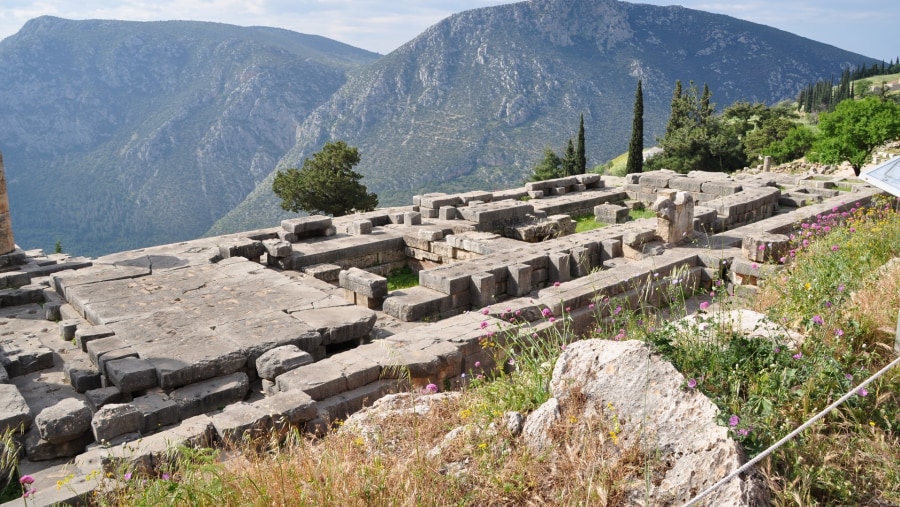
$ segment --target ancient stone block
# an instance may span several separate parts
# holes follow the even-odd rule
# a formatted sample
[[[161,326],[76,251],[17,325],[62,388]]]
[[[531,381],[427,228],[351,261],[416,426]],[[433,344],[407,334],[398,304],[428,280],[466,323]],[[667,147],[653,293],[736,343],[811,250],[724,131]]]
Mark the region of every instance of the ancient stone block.
[[[268,239],[261,242],[268,256],[277,258],[290,256],[293,250],[290,242],[277,239]]]
[[[155,367],[148,361],[134,357],[127,357],[106,362],[106,374],[110,381],[124,393],[131,393],[148,389],[157,385],[157,373]]]
[[[526,295],[531,292],[532,288],[531,281],[533,267],[526,264],[517,264],[507,267],[509,275],[507,279],[507,294],[513,297],[520,297]]]
[[[98,369],[85,358],[73,358],[68,360],[64,365],[64,375],[76,392],[83,393],[88,390],[101,388],[101,375]]]
[[[549,263],[548,274],[548,281],[552,283],[555,282],[565,282],[571,280],[571,254],[564,252],[552,252],[548,254]]]
[[[618,223],[623,223],[627,221],[629,217],[629,211],[627,207],[610,204],[603,204],[593,207],[595,221],[611,224]]]
[[[787,255],[790,248],[790,241],[788,236],[781,234],[759,233],[745,235],[742,241],[742,253],[747,260],[760,263],[774,261],[776,262]]]
[[[417,225],[421,225],[422,221],[422,214],[417,212],[404,212],[404,225],[411,226]]]
[[[67,319],[59,322],[58,327],[59,325],[60,337],[65,341],[72,341],[75,337],[75,333],[78,326],[82,321],[78,319]]]
[[[459,215],[455,206],[443,206],[439,209],[438,218],[441,220],[453,220],[457,219]]]
[[[249,379],[245,373],[239,372],[229,375],[215,378],[176,389],[170,393],[170,398],[178,404],[180,417],[184,419],[212,411],[244,399],[249,391]]]
[[[4,343],[0,355],[0,366],[4,367],[9,377],[13,378],[54,367],[54,352],[42,344],[36,339],[26,339],[24,340],[14,340]]]
[[[416,236],[421,240],[426,241],[430,243],[440,240],[444,238],[444,234],[442,230],[438,229],[420,229],[416,231]]]
[[[622,246],[622,241],[617,239],[607,239],[599,241],[599,245],[601,257],[601,262],[604,262],[610,259],[624,256],[623,255]]]
[[[451,206],[455,207],[457,205],[462,204],[462,201],[458,195],[451,195],[440,193],[428,193],[420,197],[419,205],[424,208],[428,208],[437,210],[442,207]]]
[[[5,368],[1,364],[0,367],[0,384],[8,384],[10,380],[7,372]]]
[[[251,441],[263,437],[270,427],[272,423],[270,415],[254,405],[246,402],[239,402],[225,407],[222,411],[211,416],[212,423],[221,440],[227,443],[233,443],[244,439]]]
[[[107,404],[99,409],[93,416],[91,426],[95,440],[99,442],[109,441],[121,435],[140,432],[143,415],[131,404]]]
[[[236,257],[240,257],[257,262],[258,262],[262,254],[266,252],[266,249],[261,242],[248,239],[235,239],[218,245],[219,255],[222,259],[227,259]]]
[[[387,282],[386,278],[371,273],[357,268],[351,268],[340,272],[339,279],[339,283],[340,287],[373,299],[382,299],[387,296]]]
[[[328,228],[332,227],[332,218],[320,215],[311,215],[313,216],[302,217],[283,220],[281,224],[283,230],[289,233],[294,234],[300,239],[313,236],[325,236]]]
[[[354,235],[360,235],[371,234],[373,230],[373,223],[369,220],[356,220],[351,223],[350,230],[349,232]]]
[[[148,393],[146,395],[134,398],[131,404],[140,412],[142,417],[140,430],[143,435],[157,430],[163,427],[172,425],[178,423],[180,419],[179,414],[179,408],[178,404],[167,396],[161,393]]]
[[[316,264],[308,266],[302,268],[301,271],[314,277],[319,280],[325,281],[331,283],[339,281],[339,274],[341,270],[341,267],[333,264]]]
[[[102,406],[113,403],[120,403],[125,401],[125,397],[121,391],[115,386],[110,386],[96,389],[92,389],[85,392],[85,400],[89,407],[93,412],[97,412]]]
[[[532,191],[528,191],[528,196],[532,199],[542,199],[546,193],[542,190],[534,190]]]
[[[470,288],[469,292],[471,300],[471,305],[475,308],[482,308],[488,306],[493,303],[496,295],[496,278],[493,274],[485,273],[477,273],[470,276]]]
[[[87,352],[87,344],[94,340],[102,338],[110,337],[115,335],[114,331],[110,328],[104,325],[98,325],[94,326],[81,323],[74,332],[75,343],[82,351]]]
[[[91,430],[92,411],[84,401],[74,398],[66,398],[41,411],[35,418],[35,425],[43,440],[53,444],[57,444],[79,438]]]
[[[91,444],[94,440],[93,434],[89,431],[82,434],[74,439],[58,443],[52,443],[42,439],[39,431],[33,430],[26,435],[25,440],[25,448],[27,456],[30,461],[45,461],[76,456],[84,452],[87,445]]]
[[[723,196],[739,193],[744,189],[740,183],[725,180],[723,181],[707,181],[702,184],[702,192]]]
[[[292,316],[306,323],[321,334],[323,346],[337,343],[343,343],[367,338],[373,327],[377,316],[373,311],[356,306],[344,306],[346,307],[323,308],[293,312]]]
[[[296,427],[316,417],[316,402],[308,395],[301,391],[292,391],[290,392],[277,392],[271,396],[253,403],[257,407],[272,418],[273,425],[277,430],[290,426]]]
[[[263,354],[256,359],[256,369],[259,376],[264,379],[274,380],[279,375],[285,372],[313,362],[313,357],[307,352],[301,350],[297,347],[293,345],[287,345],[274,348]]]
[[[0,384],[0,407],[4,407],[0,412],[0,433],[10,430],[14,430],[20,428],[27,430],[31,427],[33,420],[30,408],[16,386],[12,384]]]
[[[692,196],[688,192],[678,191],[673,198],[660,195],[651,207],[657,214],[657,235],[665,244],[676,244],[694,237],[693,229],[694,203]]]

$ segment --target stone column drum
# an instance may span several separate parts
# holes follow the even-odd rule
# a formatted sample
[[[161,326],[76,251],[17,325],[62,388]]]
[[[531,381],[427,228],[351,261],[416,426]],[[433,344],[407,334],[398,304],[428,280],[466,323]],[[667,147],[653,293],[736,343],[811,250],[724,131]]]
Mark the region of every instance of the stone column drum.
[[[9,204],[2,155],[0,152],[0,255],[11,253],[15,250],[15,244],[13,236],[12,225],[9,210]]]

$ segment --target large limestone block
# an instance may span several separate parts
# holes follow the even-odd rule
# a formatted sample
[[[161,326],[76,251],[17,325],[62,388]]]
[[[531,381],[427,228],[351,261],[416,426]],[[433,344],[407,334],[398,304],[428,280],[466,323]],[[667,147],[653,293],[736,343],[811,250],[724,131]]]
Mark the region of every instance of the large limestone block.
[[[240,372],[196,383],[175,390],[170,393],[170,398],[179,405],[180,417],[185,419],[212,411],[232,403],[242,401],[249,392],[249,378],[245,373]]]
[[[35,424],[42,439],[52,444],[59,444],[80,438],[91,430],[92,411],[84,401],[74,398],[66,398],[40,412],[35,418]]]
[[[145,360],[133,357],[128,357],[120,359],[106,362],[106,370],[109,380],[124,393],[131,393],[148,389],[156,386],[157,382],[156,370],[150,362]]]
[[[292,316],[304,322],[321,334],[322,338],[322,345],[326,345],[338,343],[344,343],[367,338],[375,323],[377,316],[373,311],[357,306],[343,306],[345,307],[322,308],[292,312]]]
[[[137,433],[141,430],[142,415],[132,404],[109,404],[104,406],[94,414],[91,424],[94,437],[97,442],[109,441],[119,436],[131,433]]]
[[[312,355],[305,351],[300,350],[296,345],[286,345],[274,348],[263,354],[257,359],[255,364],[258,375],[264,379],[274,380],[278,375],[313,362]]]
[[[141,433],[146,434],[157,430],[163,427],[175,424],[179,422],[179,409],[178,404],[165,395],[160,393],[151,393],[133,399],[132,404],[142,414]]]
[[[696,391],[683,389],[685,379],[672,365],[652,353],[648,346],[638,341],[585,340],[569,345],[557,361],[550,384],[552,398],[528,417],[522,435],[533,448],[550,451],[554,445],[551,434],[553,423],[561,417],[561,406],[569,407],[565,417],[579,421],[588,420],[597,414],[615,412],[623,440],[646,438],[646,442],[630,441],[629,445],[652,446],[657,460],[670,464],[659,483],[650,488],[651,505],[664,501],[674,505],[684,504],[697,492],[704,490],[744,463],[745,459],[738,444],[729,437],[728,429],[716,423],[717,408],[709,399]],[[707,505],[728,506],[763,505],[766,493],[763,483],[752,475],[735,479],[720,488],[707,500]]]
[[[16,385],[10,384],[0,384],[0,407],[4,407],[0,412],[0,432],[4,432],[8,430],[22,428],[26,430],[32,426],[33,418],[30,409],[24,398],[19,391]]]
[[[246,402],[239,402],[225,407],[222,411],[211,416],[212,422],[220,439],[224,442],[231,443],[243,440],[253,441],[265,436],[272,423],[271,416],[266,412],[257,406]]]
[[[252,403],[257,407],[272,417],[274,428],[283,429],[289,426],[298,427],[316,417],[316,402],[307,394],[301,391],[294,391],[290,392],[279,392]]]

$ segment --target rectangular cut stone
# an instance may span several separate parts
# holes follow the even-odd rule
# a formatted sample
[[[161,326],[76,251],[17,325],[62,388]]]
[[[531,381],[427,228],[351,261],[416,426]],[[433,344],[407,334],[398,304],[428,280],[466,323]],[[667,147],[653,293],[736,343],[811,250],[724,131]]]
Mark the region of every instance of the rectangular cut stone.
[[[265,398],[252,403],[270,416],[276,429],[284,429],[288,427],[298,427],[316,417],[316,402],[307,394],[301,391],[293,391],[289,392],[276,392]]]
[[[404,225],[411,226],[417,225],[421,225],[422,221],[422,214],[418,212],[404,212]]]
[[[442,207],[449,206],[455,207],[457,205],[462,204],[462,201],[458,195],[451,195],[439,193],[429,193],[420,197],[419,205],[424,208],[428,208],[437,210]]]
[[[548,254],[549,266],[548,271],[548,278],[549,282],[568,282],[571,278],[571,254],[564,252],[552,252]]]
[[[166,395],[159,393],[150,393],[146,395],[134,398],[131,403],[142,414],[141,433],[145,434],[156,431],[163,427],[176,424],[180,421],[178,404]]]
[[[603,204],[595,206],[593,209],[595,220],[599,222],[603,222],[608,224],[623,223],[627,221],[629,217],[629,212],[628,207],[611,204]]]
[[[94,416],[91,422],[91,426],[93,433],[95,439],[98,443],[111,440],[116,437],[130,433],[136,433],[140,431],[142,419],[141,413],[131,404],[110,404],[102,407]]]
[[[337,282],[339,279],[339,274],[341,270],[340,266],[332,264],[316,264],[301,268],[302,272],[310,275],[319,280],[330,282]]]
[[[86,351],[91,362],[100,369],[101,374],[105,374],[100,365],[100,357],[114,350],[124,349],[128,349],[129,345],[123,340],[116,336],[107,336],[109,337],[101,338],[86,343]]]
[[[228,259],[237,257],[241,257],[256,262],[258,262],[262,254],[267,251],[261,242],[248,239],[236,239],[218,245],[219,255],[222,259]]]
[[[133,347],[141,358],[151,362],[157,370],[158,385],[164,389],[172,389],[222,375],[227,375],[241,370],[247,364],[247,356],[238,344],[209,329],[195,329],[181,328],[173,331],[152,341],[135,343]]]
[[[101,338],[109,337],[115,335],[114,331],[107,326],[103,325],[90,326],[92,325],[80,324],[74,333],[75,344],[85,352],[87,351],[87,343],[94,340]]]
[[[707,181],[702,184],[702,192],[709,193],[721,196],[735,194],[742,191],[743,187],[740,183],[729,181]]]
[[[184,419],[209,412],[232,403],[242,401],[249,392],[249,378],[245,373],[240,372],[200,382],[176,389],[170,393],[170,398],[179,405],[179,416]]]
[[[319,332],[322,338],[322,345],[336,344],[362,340],[368,338],[377,318],[375,313],[368,309],[357,306],[341,306],[297,311],[292,313],[291,316],[300,320]]]
[[[351,268],[340,272],[339,281],[339,285],[343,288],[372,299],[382,299],[387,296],[387,282],[386,278],[374,274],[357,268]]]
[[[352,222],[350,230],[351,234],[358,235],[372,234],[373,229],[373,225],[371,221],[367,220],[357,220]]]
[[[244,438],[253,441],[264,436],[271,426],[271,416],[253,404],[243,402],[239,402],[225,407],[222,411],[211,416],[212,423],[221,441],[227,443],[235,443]]]
[[[96,389],[101,387],[101,375],[98,369],[86,358],[74,358],[66,361],[64,365],[64,375],[76,392],[83,393],[92,389]]]
[[[280,258],[289,256],[292,252],[292,247],[290,242],[277,239],[270,239],[262,241],[262,244],[265,249],[268,256]]]
[[[512,265],[507,268],[509,275],[507,279],[507,294],[513,297],[520,297],[526,295],[531,292],[532,288],[531,278],[533,269],[532,266],[525,264]]]
[[[111,383],[117,387],[124,393],[131,393],[148,389],[156,386],[157,381],[156,370],[152,364],[148,361],[133,357],[128,357],[106,362],[106,373]]]
[[[486,307],[494,302],[496,295],[496,278],[493,274],[485,273],[477,273],[470,276],[470,289],[471,305],[475,308],[481,308]]]
[[[604,239],[599,242],[600,249],[601,261],[604,262],[610,259],[623,256],[622,241],[618,239]]]
[[[289,233],[297,235],[298,239],[311,236],[322,236],[326,235],[326,230],[332,227],[332,220],[330,217],[319,215],[310,216],[283,220],[281,224],[283,230]]]

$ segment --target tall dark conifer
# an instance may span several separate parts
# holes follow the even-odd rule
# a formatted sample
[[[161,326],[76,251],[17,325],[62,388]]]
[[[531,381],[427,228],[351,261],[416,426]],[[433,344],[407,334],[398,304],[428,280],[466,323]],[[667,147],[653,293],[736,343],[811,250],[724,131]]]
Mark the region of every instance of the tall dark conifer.
[[[626,173],[638,173],[642,172],[643,166],[643,104],[642,81],[638,80],[634,103],[632,133],[628,153],[626,168]]]
[[[565,176],[573,176],[578,173],[577,160],[576,151],[572,139],[570,138],[567,145],[562,163],[563,171]]]
[[[576,147],[576,159],[578,172],[582,174],[587,173],[587,163],[585,147],[585,142],[584,119],[583,114],[581,114],[579,128]]]
[[[682,110],[681,104],[682,102],[682,84],[680,80],[676,80],[675,87],[672,97],[670,116],[666,128],[666,137],[672,134],[685,124],[687,120]]]

